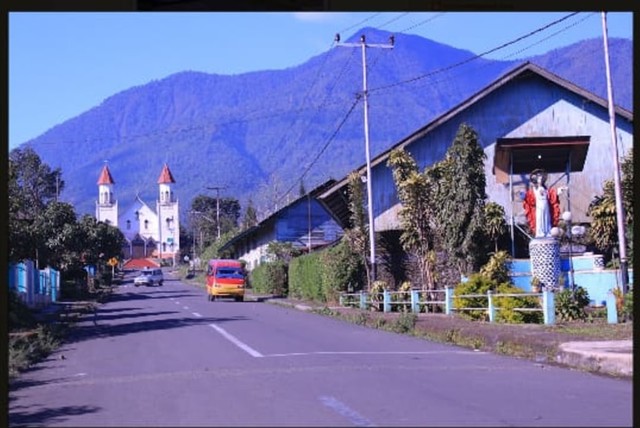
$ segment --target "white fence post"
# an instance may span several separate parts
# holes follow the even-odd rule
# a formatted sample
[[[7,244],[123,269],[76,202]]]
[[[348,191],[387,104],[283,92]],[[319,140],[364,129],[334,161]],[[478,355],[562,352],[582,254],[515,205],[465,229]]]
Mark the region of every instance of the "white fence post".
[[[453,312],[453,288],[451,287],[446,287],[445,290],[445,314],[450,316]]]
[[[360,295],[360,308],[362,309],[366,309],[367,292],[361,292]]]
[[[495,307],[493,303],[493,298],[492,294],[493,294],[492,290],[488,290],[487,292],[488,302],[488,306],[489,320],[491,323],[495,322]]]
[[[544,324],[551,325],[555,324],[555,314],[554,293],[546,288],[543,291],[543,312]]]
[[[391,312],[391,298],[390,294],[388,290],[384,290],[383,293],[383,311],[386,312]]]
[[[607,316],[607,320],[609,324],[618,324],[618,317],[616,303],[615,295],[613,293],[611,289],[607,294],[606,302]]]
[[[419,294],[418,290],[411,290],[411,311],[414,313],[419,313],[420,310],[419,305]]]

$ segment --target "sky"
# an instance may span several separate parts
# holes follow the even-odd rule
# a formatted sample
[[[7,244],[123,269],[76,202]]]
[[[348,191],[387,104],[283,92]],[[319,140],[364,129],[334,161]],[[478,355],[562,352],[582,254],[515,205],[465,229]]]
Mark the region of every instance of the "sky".
[[[395,33],[414,34],[446,45],[480,54],[532,32],[566,16],[571,12],[374,12],[94,12],[12,12],[8,13],[9,105],[9,150],[98,105],[107,98],[127,89],[183,71],[196,71],[228,75],[257,71],[282,69],[298,65],[330,49],[336,33],[340,33],[343,41],[363,27],[368,26]],[[581,12],[569,19],[485,57],[491,59],[517,59],[541,54],[586,39],[603,37],[601,12]],[[610,12],[606,14],[608,37],[633,38],[633,12]]]

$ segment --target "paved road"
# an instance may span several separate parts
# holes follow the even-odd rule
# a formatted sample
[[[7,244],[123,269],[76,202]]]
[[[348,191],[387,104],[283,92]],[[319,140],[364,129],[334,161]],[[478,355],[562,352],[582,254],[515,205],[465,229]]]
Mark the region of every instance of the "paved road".
[[[331,318],[263,303],[223,301],[208,302],[203,291],[167,277],[164,287],[135,288],[129,284],[120,287],[112,300],[78,325],[75,336],[57,352],[23,376],[10,388],[10,422],[12,426],[477,426],[632,426],[632,383],[560,368],[542,366],[523,360],[483,353],[362,327]]]

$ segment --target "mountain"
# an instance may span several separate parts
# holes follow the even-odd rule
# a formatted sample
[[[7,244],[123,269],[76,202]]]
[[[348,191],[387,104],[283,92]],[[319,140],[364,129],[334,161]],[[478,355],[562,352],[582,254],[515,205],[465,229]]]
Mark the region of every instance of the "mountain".
[[[302,175],[305,189],[310,190],[330,178],[341,178],[365,162],[362,102],[356,102],[356,95],[363,89],[360,48],[338,46],[297,66],[281,70],[260,71],[235,75],[221,75],[187,71],[125,90],[106,99],[99,105],[52,128],[40,136],[27,142],[51,167],[61,167],[65,184],[61,199],[73,204],[79,214],[94,213],[98,175],[106,159],[116,183],[116,196],[122,209],[128,208],[138,192],[147,203],[157,198],[157,182],[163,163],[168,163],[177,182],[175,188],[184,214],[196,194],[216,195],[205,187],[226,186],[219,195],[238,198],[244,208],[250,197],[263,215],[274,208],[272,194],[290,190],[291,199],[296,199]],[[465,99],[523,61],[529,60],[605,99],[607,95],[602,39],[587,40],[523,60],[502,61],[477,58],[469,51],[454,48],[415,35],[395,34],[395,49],[367,49],[370,145],[373,157]],[[610,38],[610,54],[616,103],[630,111],[632,104],[632,40]],[[365,27],[345,42],[357,42],[364,33],[368,43],[386,43],[390,33]],[[281,197],[278,202],[281,207],[286,201]]]

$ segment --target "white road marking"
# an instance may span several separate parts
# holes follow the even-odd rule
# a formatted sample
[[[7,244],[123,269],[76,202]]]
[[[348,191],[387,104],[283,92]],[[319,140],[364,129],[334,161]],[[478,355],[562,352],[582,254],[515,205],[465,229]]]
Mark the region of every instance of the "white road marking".
[[[189,310],[189,307],[185,306],[184,305],[183,309],[188,310]]]
[[[318,355],[425,355],[446,354],[450,354],[454,353],[459,354],[485,354],[485,352],[461,351],[319,351],[315,352],[307,352],[305,353],[301,352],[274,354],[263,355],[266,357],[282,357],[295,356]]]
[[[173,302],[178,305],[181,303],[178,301]]]
[[[344,417],[352,424],[356,426],[368,426],[372,427],[376,425],[360,414],[332,396],[321,396],[319,398],[322,403],[329,408],[333,410],[340,415]]]
[[[196,312],[193,312],[192,314],[197,317],[202,317],[202,315]]]
[[[220,327],[214,324],[209,325],[221,334],[227,339],[240,348],[254,357],[263,357],[263,355],[238,339],[234,336],[230,334]]]

